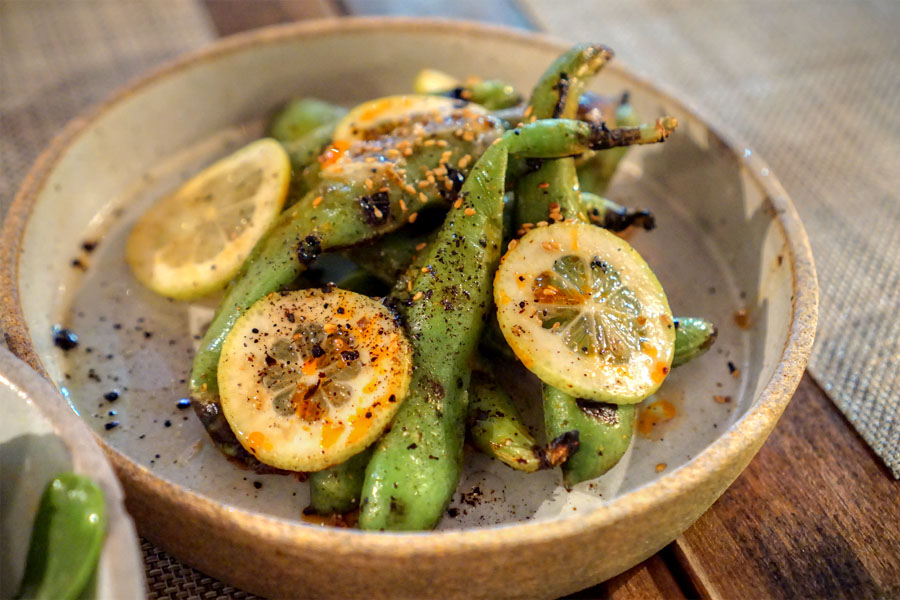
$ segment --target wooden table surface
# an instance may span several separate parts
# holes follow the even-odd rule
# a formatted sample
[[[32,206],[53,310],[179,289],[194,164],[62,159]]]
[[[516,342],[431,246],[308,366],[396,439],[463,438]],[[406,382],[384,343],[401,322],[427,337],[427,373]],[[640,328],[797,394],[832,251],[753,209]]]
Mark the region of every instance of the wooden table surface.
[[[805,376],[774,432],[747,469],[703,517],[663,551],[608,582],[573,595],[572,598],[636,599],[701,597],[708,598],[900,598],[900,486],[809,375]],[[351,15],[429,15],[480,20],[526,28],[534,25],[512,0],[456,0],[452,2],[388,0],[204,0],[213,23],[222,36],[262,26],[305,19]]]

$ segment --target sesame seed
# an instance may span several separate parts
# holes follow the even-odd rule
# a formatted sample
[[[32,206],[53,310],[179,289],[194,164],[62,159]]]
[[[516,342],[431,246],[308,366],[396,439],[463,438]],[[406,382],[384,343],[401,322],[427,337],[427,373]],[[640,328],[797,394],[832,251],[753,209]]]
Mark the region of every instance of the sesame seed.
[[[402,198],[400,199],[399,199],[398,203],[400,207],[402,212],[406,212],[407,208],[407,206],[404,200]]]
[[[408,218],[408,222],[411,224],[415,222],[418,216],[418,214],[417,212],[413,212]]]
[[[538,185],[538,187],[541,189],[545,189],[549,188],[549,183],[547,182],[543,182]]]
[[[546,221],[540,221],[535,225],[538,227],[544,227],[548,226],[548,222]]]
[[[461,207],[463,202],[462,198],[459,198],[454,202],[453,207],[453,208],[457,209]]]
[[[323,197],[321,196],[317,196],[312,202],[312,206],[314,207],[318,207],[322,202],[323,201]]]
[[[655,468],[656,472],[661,472],[667,468],[667,464],[665,463],[658,463]]]
[[[467,207],[463,213],[467,216],[472,216],[476,214],[476,210],[474,209],[475,208]]]
[[[422,267],[421,270],[422,273],[427,273],[430,271],[430,267],[426,266],[424,267]]]
[[[424,203],[428,201],[428,198],[424,193],[420,192],[419,195],[419,199]]]
[[[383,214],[381,210],[379,208],[375,207],[374,206],[373,215],[377,218],[375,219],[379,219],[383,218]]]
[[[421,242],[415,246],[416,251],[420,251],[424,249],[427,245],[427,243],[425,242]]]
[[[508,250],[513,250],[518,244],[518,240],[513,239],[513,240],[510,241],[508,245]]]
[[[333,323],[325,323],[327,324],[323,325],[323,329],[327,334],[331,334],[336,332],[337,330],[337,326]]]
[[[412,299],[413,301],[417,301],[423,297],[423,292],[419,291],[420,292],[416,292]]]

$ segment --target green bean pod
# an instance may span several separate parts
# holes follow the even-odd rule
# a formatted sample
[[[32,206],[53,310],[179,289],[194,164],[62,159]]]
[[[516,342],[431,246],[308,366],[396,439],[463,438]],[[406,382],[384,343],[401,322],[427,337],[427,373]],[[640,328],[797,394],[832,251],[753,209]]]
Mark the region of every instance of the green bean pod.
[[[326,124],[335,125],[348,112],[345,108],[323,101],[311,98],[298,98],[290,101],[273,116],[267,128],[267,135],[283,143],[290,143],[303,138],[319,127]]]
[[[556,388],[544,385],[543,389],[545,428],[548,438],[554,438],[571,431],[579,432],[579,449],[563,465],[563,482],[568,489],[577,483],[601,476],[618,463],[627,450],[633,435],[635,415],[635,405],[616,405],[582,399],[575,399]]]
[[[298,201],[318,183],[319,167],[317,159],[329,144],[335,127],[335,123],[326,123],[312,130],[300,138],[282,143],[289,157],[291,168],[291,178],[290,187],[285,209],[290,207]]]
[[[584,213],[590,222],[611,231],[620,232],[631,226],[640,227],[648,231],[654,229],[656,225],[655,218],[652,213],[646,210],[629,211],[626,207],[620,205],[604,197],[581,190],[581,203]]]
[[[583,401],[545,384],[542,388],[546,438],[553,439],[569,431],[579,431],[579,449],[563,465],[564,484],[568,487],[580,481],[600,476],[611,468],[623,455],[630,441],[631,427],[626,438],[622,436],[622,426],[627,421],[633,425],[633,408],[600,410],[586,409]],[[581,194],[575,163],[571,157],[543,162],[536,170],[521,177],[516,186],[518,224],[551,220],[551,214],[559,214],[556,218],[588,220]],[[575,116],[578,112],[579,100],[590,78],[612,57],[612,53],[601,46],[583,45],[574,48],[559,58],[545,73],[533,91],[530,103],[536,118],[562,115]],[[652,125],[636,127],[647,135],[638,137],[640,143],[664,141],[678,123],[675,119],[666,116]],[[608,131],[605,122],[590,122],[593,127]],[[636,128],[625,128],[614,131],[632,131]],[[616,418],[606,418],[610,410]]]
[[[425,259],[426,271],[414,279],[411,305],[405,309],[408,333],[413,349],[415,369],[407,395],[387,434],[381,439],[367,468],[361,504],[360,525],[363,529],[420,530],[434,528],[456,488],[461,471],[466,389],[469,377],[468,363],[477,343],[484,318],[490,306],[491,279],[499,261],[502,238],[502,209],[503,185],[508,153],[507,144],[500,143],[490,147],[477,162],[460,193],[461,205],[452,209]]]
[[[343,463],[319,472],[310,473],[308,478],[310,494],[309,512],[320,515],[343,514],[351,512],[358,509],[366,468],[374,451],[373,445],[362,452],[352,457]]]
[[[74,599],[80,597],[96,568],[105,536],[106,522],[106,508],[102,490],[90,478],[72,473],[63,473],[53,479],[43,493],[34,524],[26,562],[24,577],[17,597],[56,600]]]
[[[268,233],[261,239],[227,289],[195,356],[191,378],[191,394],[195,410],[216,445],[224,454],[262,473],[276,470],[258,462],[237,441],[221,411],[218,399],[217,371],[221,346],[237,318],[257,300],[290,284],[323,252],[348,247],[378,238],[414,220],[418,211],[427,205],[452,200],[458,190],[465,171],[449,168],[466,156],[478,156],[502,132],[498,122],[487,116],[469,120],[460,112],[432,125],[439,128],[427,137],[418,138],[409,156],[400,158],[390,152],[397,141],[389,136],[353,145],[346,151],[353,160],[340,172],[323,170],[316,187],[299,202],[282,213]],[[451,186],[437,185],[417,190],[406,178],[406,173],[420,174],[424,171],[437,172]],[[424,145],[429,138],[443,143]],[[460,130],[473,135],[463,137]],[[364,161],[369,157],[375,158],[375,162]]]
[[[416,233],[403,229],[378,239],[371,245],[355,247],[345,251],[345,255],[362,268],[386,284],[393,285],[401,274],[407,269],[422,249],[433,241],[436,237],[433,232],[423,233]]]
[[[523,423],[517,409],[507,394],[496,382],[492,374],[482,367],[473,371],[468,390],[468,404],[466,421],[468,436],[472,444],[480,451],[499,460],[513,469],[530,473],[538,470],[556,467],[565,462],[568,457],[579,448],[578,432],[567,431],[549,442],[546,448],[539,445]]]
[[[611,143],[618,136],[608,130],[569,120],[545,120],[509,131],[483,154],[460,191],[461,202],[453,207],[424,259],[422,271],[414,280],[409,304],[404,310],[416,368],[406,397],[388,433],[382,438],[367,469],[359,523],[365,529],[429,529],[438,522],[455,489],[461,470],[465,407],[464,393],[470,376],[468,365],[491,306],[491,283],[499,258],[502,239],[504,182],[508,153],[541,158],[567,156]]]
[[[717,336],[717,329],[713,323],[702,318],[682,317],[676,317],[675,322],[676,332],[672,367],[676,367],[684,364],[705,353],[713,344]]]
[[[483,106],[489,110],[501,110],[515,106],[522,101],[522,96],[513,86],[502,80],[493,79],[479,81],[469,84],[463,84],[441,93],[449,97],[463,99]]]
[[[587,154],[576,161],[578,177],[582,189],[602,196],[606,191],[617,167],[627,152],[627,148],[623,147]],[[634,110],[628,99],[628,94],[624,93],[616,110],[614,125],[618,127],[636,126],[640,124],[640,119]]]

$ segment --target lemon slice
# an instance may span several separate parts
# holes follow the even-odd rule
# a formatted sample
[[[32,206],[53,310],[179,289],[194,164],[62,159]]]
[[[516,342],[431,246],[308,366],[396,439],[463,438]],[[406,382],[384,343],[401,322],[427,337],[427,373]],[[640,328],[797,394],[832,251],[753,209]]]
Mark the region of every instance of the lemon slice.
[[[333,145],[347,144],[377,136],[386,128],[391,129],[407,120],[431,116],[435,120],[440,120],[461,108],[461,100],[441,96],[414,94],[385,97],[368,101],[353,108],[338,124],[333,135]],[[463,103],[468,114],[475,115],[488,115],[488,111],[479,105]]]
[[[239,318],[224,343],[217,373],[222,411],[240,443],[261,462],[282,469],[307,472],[321,470],[345,461],[371,444],[388,425],[407,393],[412,368],[411,347],[400,327],[388,309],[371,298],[340,289],[326,291],[312,289],[271,294],[258,302]]]
[[[252,143],[208,167],[193,177],[172,194],[160,200],[143,215],[131,231],[126,247],[126,259],[137,279],[147,287],[162,295],[179,299],[194,299],[224,287],[235,274],[256,243],[268,229],[281,210],[287,194],[290,177],[289,158],[280,144],[273,139],[267,138]]]
[[[413,89],[416,94],[435,94],[444,92],[451,90],[460,85],[460,81],[448,73],[434,69],[427,68],[419,71],[413,83]]]
[[[656,391],[670,370],[674,349],[675,327],[665,293],[649,266],[627,242],[607,231],[587,224],[565,222],[532,229],[508,252],[495,276],[494,293],[500,327],[508,343],[518,358],[544,382],[574,396],[600,401],[622,404],[637,403]]]

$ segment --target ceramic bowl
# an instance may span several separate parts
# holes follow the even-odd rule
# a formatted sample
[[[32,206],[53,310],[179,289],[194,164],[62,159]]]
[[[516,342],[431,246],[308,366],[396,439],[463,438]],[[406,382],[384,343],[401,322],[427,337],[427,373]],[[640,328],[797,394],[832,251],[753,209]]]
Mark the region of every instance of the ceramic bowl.
[[[450,515],[434,533],[371,533],[314,526],[298,518],[306,500],[305,486],[290,477],[253,475],[228,463],[211,447],[194,416],[178,409],[197,336],[213,303],[189,305],[158,298],[135,282],[122,259],[127,229],[147,206],[201,166],[260,133],[264,116],[292,95],[315,96],[346,104],[409,90],[416,71],[428,65],[461,76],[502,77],[525,91],[567,45],[543,36],[481,25],[424,20],[353,19],[294,24],[229,38],[138,81],[68,127],[35,164],[12,207],[3,233],[2,288],[3,323],[12,349],[69,394],[72,402],[101,440],[125,487],[128,505],[143,535],[190,565],[241,588],[269,596],[338,597],[555,597],[605,580],[655,553],[695,521],[741,472],[772,430],[801,378],[813,338],[816,316],[816,279],[805,233],[783,189],[758,157],[677,100],[614,62],[599,77],[594,89],[614,94],[629,89],[639,113],[651,119],[666,112],[680,119],[679,131],[664,145],[631,149],[608,194],[626,204],[653,209],[660,224],[656,231],[630,237],[660,277],[676,314],[705,315],[719,323],[720,337],[713,351],[674,372],[658,395],[676,407],[677,417],[637,438],[628,456],[605,477],[564,492],[554,471],[525,476],[471,453]],[[69,327],[81,336],[80,346],[66,352],[54,346],[53,325]],[[115,398],[119,425],[107,431],[107,398]],[[745,309],[750,327],[739,328],[732,315]]]
[[[72,471],[91,477],[101,488],[105,497],[108,527],[96,572],[82,598],[137,598],[144,595],[143,564],[134,525],[124,508],[122,490],[94,437],[57,390],[49,382],[4,348],[0,347],[0,406],[4,415],[0,423],[0,470],[3,474],[0,484],[0,536],[3,540],[0,563],[3,576],[0,580],[0,597],[10,598],[15,595],[23,575],[34,520],[44,489],[57,474]]]

